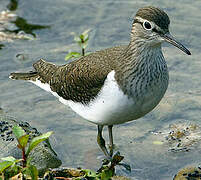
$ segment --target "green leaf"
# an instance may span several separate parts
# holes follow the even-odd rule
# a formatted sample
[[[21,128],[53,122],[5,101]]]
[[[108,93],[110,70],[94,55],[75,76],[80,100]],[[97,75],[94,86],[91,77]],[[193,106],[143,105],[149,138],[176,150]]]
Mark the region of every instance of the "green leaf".
[[[4,161],[0,163],[0,173],[1,173],[6,169],[14,164],[14,162],[10,161]]]
[[[16,160],[14,157],[10,156],[2,158],[1,159],[1,160],[6,161],[8,161],[15,162]]]
[[[114,174],[112,169],[106,169],[108,170],[103,170],[101,173],[101,179],[108,180],[110,180],[113,175]]]
[[[80,37],[81,42],[84,41],[84,35],[82,34],[78,37]]]
[[[91,29],[88,29],[86,30],[82,33],[79,35],[77,35],[77,34],[73,32],[71,33],[74,37],[74,41],[78,43],[82,43],[82,41],[85,41],[83,42],[88,41],[89,38],[87,37],[89,36],[88,33],[89,33]]]
[[[75,36],[77,37],[74,37],[74,41],[77,43],[80,43],[82,41],[79,36]]]
[[[32,180],[37,180],[38,178],[38,172],[37,168],[33,165],[31,165],[25,168],[24,169],[24,173],[29,176],[30,176]]]
[[[74,41],[77,42],[81,42],[80,36],[75,33],[71,33],[74,35]]]
[[[4,161],[12,162],[12,164],[14,164],[18,162],[22,161],[22,159],[15,159],[14,157],[10,156],[6,157],[0,159]]]
[[[35,137],[36,138],[33,138],[29,145],[28,149],[26,153],[27,158],[29,154],[39,143],[41,143],[43,141],[44,141],[50,137],[50,135],[54,132],[51,131],[49,132],[48,132],[39,136]]]
[[[85,38],[84,36],[84,42],[88,42],[89,39],[88,34]]]
[[[12,162],[14,164],[18,162],[22,161],[22,159],[15,159],[14,157],[10,156],[9,157],[1,158],[4,162],[5,161]]]
[[[86,30],[82,33],[85,37],[88,37],[88,33],[92,30],[90,29],[88,29]]]
[[[22,148],[25,148],[27,144],[29,139],[29,135],[24,135],[22,136],[18,139],[18,141],[19,143]]]
[[[85,177],[94,177],[95,179],[96,175],[96,172],[92,170],[88,169],[84,169],[81,171],[85,172]]]
[[[27,160],[27,164],[26,162],[27,166],[29,166],[31,165],[31,160],[32,162],[33,157],[28,157]]]
[[[77,58],[81,57],[81,54],[78,52],[71,52],[67,54],[65,58],[65,60],[68,60],[72,58]]]
[[[17,139],[18,139],[22,136],[26,134],[24,130],[19,126],[15,125],[13,128],[13,132]]]

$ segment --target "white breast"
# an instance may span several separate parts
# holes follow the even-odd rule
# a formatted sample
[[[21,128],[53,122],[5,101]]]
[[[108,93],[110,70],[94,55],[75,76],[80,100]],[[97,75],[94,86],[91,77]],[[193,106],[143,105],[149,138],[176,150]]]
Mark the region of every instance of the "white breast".
[[[96,124],[108,125],[113,124],[119,124],[136,119],[142,116],[146,113],[147,113],[147,109],[144,109],[141,102],[135,102],[133,98],[128,98],[128,96],[124,94],[120,88],[119,88],[117,83],[114,77],[115,73],[114,71],[111,71],[108,75],[103,87],[102,88],[98,96],[91,102],[87,105],[83,105],[82,103],[79,103],[71,101],[64,100],[63,98],[59,98],[60,101],[65,104],[70,106],[75,112],[87,120],[92,122]],[[153,100],[153,95],[152,97],[152,102]]]
[[[153,92],[148,92],[142,97],[143,101],[136,101],[134,97],[130,98],[126,95],[123,92],[119,87],[114,77],[115,73],[114,70],[109,73],[101,90],[96,98],[88,104],[86,105],[78,102],[74,102],[70,100],[66,100],[61,97],[60,98],[56,92],[51,91],[49,84],[42,84],[39,80],[35,81],[30,81],[41,88],[51,93],[58,98],[60,102],[71,107],[75,112],[85,119],[96,124],[105,125],[119,124],[136,119],[143,116],[154,108],[158,103],[162,97],[159,99],[154,96]]]

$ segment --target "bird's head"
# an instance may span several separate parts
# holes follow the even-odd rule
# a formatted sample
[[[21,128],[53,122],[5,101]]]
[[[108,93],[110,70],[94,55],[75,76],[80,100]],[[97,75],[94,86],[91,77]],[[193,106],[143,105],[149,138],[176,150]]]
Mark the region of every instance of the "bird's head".
[[[169,27],[170,21],[168,15],[162,10],[158,8],[152,7],[143,7],[145,8],[141,8],[137,11],[136,16],[135,15],[131,34],[131,38],[135,41],[142,41],[151,46],[155,46],[160,44],[165,41],[175,46],[184,52],[189,55],[191,54],[189,50],[185,47],[172,36],[169,31]]]

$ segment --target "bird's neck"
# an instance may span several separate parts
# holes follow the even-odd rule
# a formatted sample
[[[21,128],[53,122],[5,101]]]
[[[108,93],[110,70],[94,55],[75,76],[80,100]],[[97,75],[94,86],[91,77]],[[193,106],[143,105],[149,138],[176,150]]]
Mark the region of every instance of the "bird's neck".
[[[131,41],[119,60],[119,65],[117,69],[116,68],[115,78],[117,81],[120,87],[124,92],[125,94],[129,94],[129,90],[132,88],[132,84],[136,84],[141,81],[151,81],[157,78],[162,78],[159,76],[162,76],[164,70],[166,74],[167,72],[167,67],[161,49],[161,44],[151,45],[142,40],[134,40],[136,41]]]

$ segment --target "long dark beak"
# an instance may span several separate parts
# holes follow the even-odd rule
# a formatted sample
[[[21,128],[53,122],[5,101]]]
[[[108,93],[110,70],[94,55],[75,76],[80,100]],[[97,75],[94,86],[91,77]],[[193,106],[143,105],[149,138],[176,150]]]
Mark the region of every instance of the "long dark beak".
[[[165,33],[167,34],[161,35],[164,40],[169,43],[175,46],[184,52],[189,55],[191,55],[191,52],[183,45],[179,42],[175,40],[175,38],[169,33]]]

